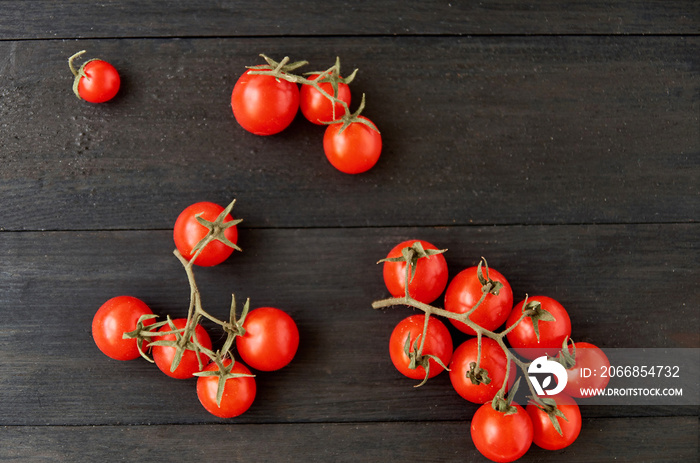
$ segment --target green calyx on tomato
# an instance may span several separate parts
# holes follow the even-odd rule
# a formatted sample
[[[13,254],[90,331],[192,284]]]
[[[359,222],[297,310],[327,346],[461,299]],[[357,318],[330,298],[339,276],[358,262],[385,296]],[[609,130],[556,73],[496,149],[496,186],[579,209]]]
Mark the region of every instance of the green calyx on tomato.
[[[448,270],[446,261],[442,255],[447,249],[439,250],[429,242],[419,240],[401,242],[389,251],[388,256],[376,263],[384,263],[383,274],[385,284],[390,293],[395,297],[411,297],[421,302],[428,304],[434,301],[445,289],[448,279]]]
[[[149,345],[155,362],[159,369],[169,376],[179,379],[186,379],[192,377],[193,373],[201,371],[207,362],[207,352],[211,352],[212,344],[209,336],[204,327],[198,324],[194,327],[194,334],[190,336],[183,334],[188,331],[187,318],[172,319],[168,316],[166,325],[162,326],[159,331],[160,335]]]
[[[534,435],[533,442],[540,447],[549,450],[559,450],[572,444],[577,438],[580,432],[582,423],[580,410],[574,399],[564,394],[559,394],[553,398],[541,399],[542,404],[532,402],[528,404],[526,410],[532,421],[534,429]]]
[[[292,74],[293,71],[308,64],[308,61],[298,61],[289,63],[290,59],[289,57],[285,57],[279,62],[278,62],[263,54],[259,54],[267,63],[267,65],[246,66],[251,71],[247,72],[252,75],[265,75],[274,77],[277,79],[282,79],[294,83],[300,83],[300,77],[296,75]]]
[[[182,256],[193,264],[201,266],[214,266],[220,264],[230,256],[234,250],[242,251],[236,244],[238,236],[236,225],[240,223],[241,219],[234,220],[230,213],[235,203],[235,199],[225,208],[212,202],[200,202],[190,205],[180,213],[173,228],[173,236],[177,250]]]
[[[448,249],[425,249],[421,241],[415,241],[414,243],[401,249],[401,257],[388,257],[380,260],[376,263],[393,262],[404,262],[408,264],[406,267],[406,272],[408,273],[410,267],[410,275],[406,275],[406,280],[409,281],[409,285],[405,285],[406,289],[406,293],[408,293],[408,287],[415,277],[418,266],[419,259],[426,258],[446,252]]]
[[[539,301],[527,302],[527,298],[522,306],[522,312],[531,319],[538,343],[540,340],[539,321],[553,322],[557,320],[551,313],[544,309]]]
[[[359,107],[354,113],[350,113],[349,108],[346,108],[346,113],[338,120],[326,123],[328,125],[340,124],[340,128],[338,129],[338,133],[341,134],[350,126],[355,123],[364,124],[378,134],[381,133],[380,132],[374,123],[366,117],[361,116],[362,111],[365,109],[366,98],[364,92]]]
[[[477,277],[479,281],[482,285],[482,292],[492,294],[498,296],[500,291],[505,285],[501,282],[496,280],[492,280],[489,276],[489,268],[486,259],[482,257],[477,266]],[[484,273],[484,267],[485,269],[485,276]]]
[[[212,241],[216,240],[221,242],[227,246],[241,252],[241,248],[227,238],[225,234],[226,230],[242,222],[242,219],[238,219],[225,222],[226,218],[230,213],[236,201],[235,198],[217,217],[213,222],[205,219],[199,214],[195,215],[196,220],[210,231],[193,247],[192,252],[196,254],[199,250],[203,248]]]
[[[557,401],[551,398],[538,398],[538,400],[530,402],[533,404],[539,409],[543,412],[546,413],[554,428],[559,435],[563,435],[563,431],[559,422],[559,418],[561,418],[565,421],[568,421],[568,419],[562,411],[557,407]]]
[[[453,344],[448,328],[437,318],[421,314],[417,314],[405,318],[396,325],[390,337],[389,344],[389,352],[392,362],[400,373],[411,379],[422,380],[416,387],[423,385],[428,379],[435,376],[448,369],[445,365],[449,364],[453,353]]]
[[[228,380],[234,380],[240,378],[253,378],[256,376],[249,372],[247,368],[239,368],[243,365],[228,358],[216,357],[211,364],[202,371],[193,374],[199,377],[198,382],[198,389],[200,384],[204,384],[205,378],[209,378],[213,377],[217,378],[216,401],[217,406],[221,408],[224,391]],[[199,400],[202,400],[201,395]]]
[[[488,370],[487,370],[479,366],[478,367],[476,362],[469,362],[469,370],[465,373],[466,377],[470,380],[473,385],[485,384],[487,385],[491,383],[491,379],[488,374]]]
[[[412,347],[410,336],[407,336],[404,346],[404,352],[410,361],[408,367],[410,369],[417,369],[419,366],[424,368],[425,376],[421,382],[414,387],[419,387],[425,384],[430,377],[430,361],[431,359],[440,365],[444,371],[449,369],[438,356],[430,354],[421,354],[421,346],[419,343],[421,337],[419,334],[414,341]]]
[[[496,394],[492,400],[491,405],[493,409],[506,415],[517,413],[517,408],[513,404],[513,400],[517,392],[519,387],[520,381],[522,377],[518,377],[518,378],[515,382],[511,388],[509,393],[505,396],[500,392]]]

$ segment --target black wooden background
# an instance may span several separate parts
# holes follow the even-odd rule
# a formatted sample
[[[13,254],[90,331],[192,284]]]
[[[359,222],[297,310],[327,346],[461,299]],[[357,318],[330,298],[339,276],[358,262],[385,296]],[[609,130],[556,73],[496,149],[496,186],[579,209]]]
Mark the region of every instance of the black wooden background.
[[[470,420],[477,407],[457,396],[444,373],[417,390],[391,366],[387,348],[390,331],[410,309],[371,310],[371,301],[387,296],[377,262],[400,240],[422,238],[446,249],[451,275],[484,257],[510,279],[517,301],[527,294],[547,294],[561,301],[571,314],[574,339],[608,347],[700,347],[698,272],[700,141],[700,1],[602,1],[304,2],[0,1],[0,460],[7,461],[237,461],[483,461],[469,437]],[[224,204],[236,197],[235,216],[243,218],[239,243],[244,250],[217,268],[196,270],[205,308],[224,318],[232,292],[256,306],[273,305],[287,310],[300,325],[301,345],[295,361],[283,371],[258,374],[258,396],[252,408],[238,419],[220,420],[205,412],[196,398],[194,381],[173,381],[145,361],[117,362],[102,355],[91,340],[90,325],[94,312],[107,299],[124,293],[140,297],[159,314],[185,315],[189,292],[185,275],[174,255],[171,228],[179,212],[193,201],[207,200]],[[381,129],[385,147],[379,163],[366,174],[350,177],[333,169],[322,154],[322,129],[298,117],[287,131],[272,137],[254,137],[236,125],[230,107],[230,91],[246,65],[260,64],[259,54],[310,61],[307,71],[326,69],[340,56],[344,70],[360,69],[352,88],[355,108],[363,92],[367,95],[366,113]],[[553,453],[533,447],[521,461],[698,461],[698,407],[582,407],[584,428],[573,447]],[[115,65],[122,77],[122,91],[112,102],[95,106],[73,97],[67,57],[82,49]]]

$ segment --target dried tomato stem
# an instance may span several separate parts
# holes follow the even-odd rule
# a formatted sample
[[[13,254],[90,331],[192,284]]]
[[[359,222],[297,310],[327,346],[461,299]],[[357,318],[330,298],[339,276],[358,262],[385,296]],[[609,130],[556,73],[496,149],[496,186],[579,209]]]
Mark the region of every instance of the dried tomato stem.
[[[77,77],[79,73],[79,72],[74,66],[74,60],[81,56],[82,55],[86,52],[86,50],[82,50],[69,57],[68,60],[69,67],[73,75]]]
[[[421,338],[420,345],[417,352],[416,353],[418,359],[420,359],[422,355],[423,350],[427,336],[427,332],[429,324],[430,314],[431,313],[425,313],[424,320],[423,334]]]

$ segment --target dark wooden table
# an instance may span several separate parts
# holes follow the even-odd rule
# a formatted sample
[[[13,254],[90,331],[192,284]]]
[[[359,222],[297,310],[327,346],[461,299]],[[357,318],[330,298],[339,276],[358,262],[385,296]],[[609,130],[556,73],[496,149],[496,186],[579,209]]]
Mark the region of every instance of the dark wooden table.
[[[387,296],[377,261],[401,240],[421,238],[446,248],[451,275],[484,257],[510,279],[517,301],[527,294],[548,294],[563,303],[571,315],[574,339],[610,348],[633,347],[699,348],[698,238],[700,158],[700,2],[687,1],[387,2],[202,2],[56,2],[45,0],[0,3],[0,461],[484,461],[469,437],[470,420],[477,407],[457,396],[444,373],[417,390],[391,366],[387,346],[391,329],[410,309],[372,310],[371,301]],[[159,314],[185,315],[189,293],[185,275],[174,255],[171,228],[179,212],[192,202],[206,200],[225,204],[235,197],[243,251],[216,268],[196,270],[204,304],[213,313],[226,317],[231,292],[257,306],[272,305],[285,309],[297,320],[302,340],[295,362],[280,372],[259,374],[257,401],[247,413],[233,420],[217,419],[201,408],[192,381],[173,381],[145,361],[116,362],[99,353],[90,334],[91,319],[102,302],[121,293],[141,297]],[[230,91],[246,65],[261,64],[260,53],[309,61],[308,71],[328,68],[339,55],[344,70],[360,69],[352,88],[355,109],[362,93],[367,95],[366,113],[381,129],[385,146],[379,163],[370,172],[353,177],[334,170],[322,154],[323,129],[298,117],[287,131],[271,137],[252,136],[237,125],[230,110]],[[555,453],[533,447],[521,461],[698,461],[698,406],[583,406],[583,431],[573,446]],[[122,73],[122,90],[112,102],[95,106],[73,97],[67,57],[81,49],[111,62]]]

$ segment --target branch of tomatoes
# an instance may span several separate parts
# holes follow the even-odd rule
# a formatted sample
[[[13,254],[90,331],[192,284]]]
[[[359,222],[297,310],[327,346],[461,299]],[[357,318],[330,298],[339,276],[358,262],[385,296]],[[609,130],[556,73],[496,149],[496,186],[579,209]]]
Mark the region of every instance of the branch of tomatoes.
[[[237,121],[245,130],[257,135],[273,135],[286,129],[294,119],[299,109],[307,120],[318,125],[326,125],[323,141],[324,152],[331,165],[344,173],[357,174],[368,171],[377,163],[382,150],[382,139],[378,128],[371,120],[361,114],[365,108],[366,98],[364,94],[356,112],[350,111],[351,95],[349,84],[356,78],[357,68],[348,76],[342,77],[340,73],[340,59],[336,58],[335,63],[327,70],[296,74],[296,70],[309,63],[305,61],[290,62],[289,56],[278,62],[264,54],[260,56],[268,63],[249,67],[236,81],[231,98],[232,111]]]
[[[497,461],[513,461],[524,454],[532,442],[546,449],[558,449],[570,445],[580,433],[581,419],[578,405],[570,396],[585,397],[579,394],[587,387],[603,388],[608,384],[592,384],[580,373],[583,368],[606,365],[607,358],[599,348],[587,343],[579,343],[579,355],[571,338],[571,323],[567,312],[556,300],[545,296],[526,296],[522,302],[513,305],[512,289],[504,276],[490,267],[484,258],[475,266],[463,270],[448,283],[448,272],[443,250],[423,240],[410,240],[397,244],[382,261],[384,281],[392,297],[376,301],[371,306],[376,309],[397,306],[408,306],[423,312],[402,320],[393,330],[389,344],[392,363],[405,376],[422,380],[416,387],[423,385],[430,378],[447,369],[454,389],[465,399],[482,405],[472,419],[472,437],[477,447],[484,455]],[[473,336],[453,351],[451,335],[439,318],[448,319],[458,330]],[[562,376],[556,375],[556,382],[532,379],[530,374],[545,373],[539,370],[544,362],[555,363]],[[512,401],[523,376],[529,391],[527,410]],[[513,442],[496,442],[487,436],[517,435],[519,445],[513,447]],[[541,390],[553,384],[559,391],[555,396],[547,395]],[[436,307],[433,302],[444,293],[444,308]],[[523,373],[515,380],[516,367]],[[483,428],[495,428],[492,433]],[[497,331],[505,323],[505,330]]]
[[[414,355],[420,359],[428,334],[428,319],[432,316],[439,316],[450,319],[468,326],[476,332],[478,349],[477,360],[472,367],[469,374],[470,379],[474,384],[489,383],[488,371],[480,367],[481,358],[482,338],[486,337],[495,340],[508,359],[507,367],[509,370],[511,362],[516,363],[523,372],[536,402],[539,400],[527,376],[527,372],[530,362],[524,362],[515,356],[505,344],[504,339],[508,332],[530,315],[524,311],[516,323],[507,330],[497,333],[486,329],[471,320],[470,316],[481,306],[488,295],[492,294],[498,296],[503,283],[489,279],[489,269],[486,259],[482,257],[477,268],[477,272],[481,286],[481,298],[465,313],[456,313],[416,300],[408,294],[408,285],[406,285],[405,295],[400,297],[394,297],[376,301],[372,303],[372,308],[377,309],[401,305],[409,306],[424,311],[426,322],[421,336],[422,340],[419,348]],[[406,262],[405,269],[405,280],[410,282],[414,280],[417,258],[414,264],[415,249],[409,248],[403,248],[409,250],[398,260],[383,259],[378,262]],[[501,388],[497,394],[500,398],[505,399],[507,383],[504,378]],[[415,386],[418,387],[424,384],[428,378],[428,371],[423,382]],[[426,254],[418,258],[425,258],[438,253]],[[416,242],[413,247],[421,246],[420,242]],[[442,249],[440,253],[447,251]],[[509,378],[507,373],[505,378]]]
[[[230,216],[235,200],[225,208],[210,202],[195,203],[183,210],[176,221],[173,232],[176,248],[173,253],[185,269],[190,289],[190,300],[186,318],[173,319],[168,315],[164,321],[154,322],[157,317],[141,300],[128,296],[118,296],[107,301],[98,311],[93,320],[93,337],[97,345],[106,355],[119,360],[129,360],[140,356],[155,364],[167,375],[179,379],[197,377],[197,393],[201,403],[209,412],[219,417],[228,418],[240,415],[252,405],[256,389],[254,376],[248,368],[234,357],[234,344],[239,355],[249,366],[262,371],[274,371],[289,364],[297,351],[299,340],[299,332],[293,319],[283,311],[272,307],[262,307],[250,311],[250,300],[247,299],[239,317],[235,297],[233,293],[228,320],[222,320],[207,312],[203,307],[194,272],[194,266],[215,266],[227,259],[234,250],[242,251],[236,244],[240,219],[235,220]],[[222,347],[214,350],[209,334],[200,323],[204,319],[217,325],[225,335]]]

